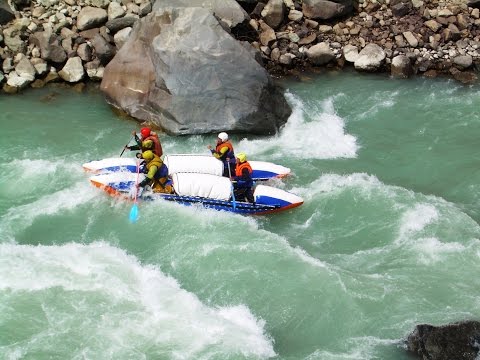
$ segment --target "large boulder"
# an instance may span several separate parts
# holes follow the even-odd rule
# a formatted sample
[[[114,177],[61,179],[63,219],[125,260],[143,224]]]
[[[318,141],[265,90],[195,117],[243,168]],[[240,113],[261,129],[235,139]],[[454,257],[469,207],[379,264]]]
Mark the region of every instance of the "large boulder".
[[[471,360],[477,359],[479,354],[480,334],[480,322],[476,321],[466,321],[464,322],[454,323],[442,326],[434,326],[426,324],[417,325],[414,331],[408,337],[406,341],[407,350],[419,356],[420,358],[434,360],[452,360],[456,359]]]
[[[101,86],[109,103],[136,118],[153,122],[169,133],[178,135],[208,133],[224,130],[262,134],[273,134],[286,122],[291,111],[281,91],[273,85],[265,69],[258,64],[252,53],[228,34],[209,10],[197,7],[160,9],[151,13],[136,23],[127,41],[105,69]]]

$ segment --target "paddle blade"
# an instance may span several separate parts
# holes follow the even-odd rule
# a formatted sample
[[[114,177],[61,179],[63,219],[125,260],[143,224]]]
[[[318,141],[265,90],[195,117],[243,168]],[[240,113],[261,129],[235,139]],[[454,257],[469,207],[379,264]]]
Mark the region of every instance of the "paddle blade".
[[[132,207],[130,211],[129,218],[132,223],[135,223],[138,219],[139,215],[138,214],[138,205],[135,203]]]

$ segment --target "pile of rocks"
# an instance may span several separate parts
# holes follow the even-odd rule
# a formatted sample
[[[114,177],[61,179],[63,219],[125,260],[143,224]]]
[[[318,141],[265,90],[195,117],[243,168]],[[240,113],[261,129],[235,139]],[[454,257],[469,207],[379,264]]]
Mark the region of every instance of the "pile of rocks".
[[[207,0],[201,3],[215,14],[224,28],[239,40],[247,40],[256,48],[265,68],[272,74],[282,75],[315,67],[330,67],[341,68],[349,64],[359,71],[387,72],[395,76],[407,77],[413,74],[423,74],[434,77],[440,74],[448,74],[465,83],[471,83],[477,80],[476,72],[480,69],[480,0],[236,0],[244,14],[242,23],[226,21],[224,12],[232,10],[231,0]],[[152,11],[152,0],[9,0],[10,7],[0,2],[0,87],[6,92],[13,93],[28,86],[39,87],[55,80],[73,83],[88,80],[102,80],[104,68],[128,38],[134,23]],[[174,0],[156,0],[161,3],[175,4]],[[175,0],[185,6],[189,1]]]
[[[480,1],[476,0],[468,4],[462,1],[410,0],[364,0],[359,3],[350,3],[346,0],[332,0],[336,2],[320,0],[270,0],[266,5],[259,2],[251,13],[251,24],[259,33],[259,40],[252,43],[261,51],[270,72],[285,73],[292,69],[306,68],[321,65],[342,67],[347,63],[351,63],[357,70],[389,72],[393,75],[406,77],[414,73],[425,73],[430,76],[435,76],[439,73],[447,73],[464,82],[470,82],[476,79],[475,71],[480,66]],[[330,8],[326,7],[326,3],[331,4]]]
[[[105,0],[10,0],[10,7],[3,4],[0,8],[0,48],[1,65],[0,70],[0,83],[5,92],[14,93],[28,86],[40,87],[50,82],[59,81],[75,83],[89,79],[94,80],[101,80],[105,66],[112,58],[128,37],[134,23],[140,18],[148,14],[152,7],[150,0],[127,0],[120,2]]]

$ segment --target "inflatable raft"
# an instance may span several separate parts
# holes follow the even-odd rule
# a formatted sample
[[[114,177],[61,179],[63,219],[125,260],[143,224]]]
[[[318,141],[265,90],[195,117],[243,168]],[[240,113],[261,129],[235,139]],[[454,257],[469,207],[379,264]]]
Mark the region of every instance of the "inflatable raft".
[[[163,159],[169,170],[169,174],[180,173],[202,173],[221,176],[223,172],[223,162],[210,155],[180,154],[174,154],[172,155],[165,155]],[[104,173],[125,171],[135,173],[138,159],[134,158],[108,158],[101,160],[93,161],[83,164],[83,168],[87,171],[97,173]],[[257,161],[249,161],[253,171],[252,178],[257,181],[262,180],[266,180],[274,178],[281,178],[290,174],[290,169],[286,167],[269,162]]]
[[[236,201],[233,196],[233,188],[231,182],[228,178],[216,175],[196,173],[185,173],[179,172],[171,175],[171,180],[175,193],[171,194],[153,193],[150,189],[139,192],[138,199],[147,201],[158,200],[172,201],[185,205],[199,204],[206,208],[244,214],[265,214],[278,212],[297,207],[304,203],[302,198],[284,190],[264,185],[257,185],[254,190],[255,203]],[[132,199],[137,188],[137,174],[130,172],[113,172],[94,175],[90,177],[91,183],[112,195]],[[145,174],[139,174],[138,183],[144,179]]]

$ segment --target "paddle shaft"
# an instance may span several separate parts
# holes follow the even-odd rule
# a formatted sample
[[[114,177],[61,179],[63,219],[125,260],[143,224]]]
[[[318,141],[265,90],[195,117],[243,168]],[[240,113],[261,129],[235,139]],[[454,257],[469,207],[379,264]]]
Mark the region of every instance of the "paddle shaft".
[[[231,188],[232,198],[233,208],[236,209],[236,199],[235,199],[233,183],[231,184]],[[230,163],[231,162],[227,161],[228,173],[230,179],[231,175]]]
[[[134,135],[132,135],[132,136],[128,142],[123,149],[120,155],[121,158],[128,145],[134,137]]]

